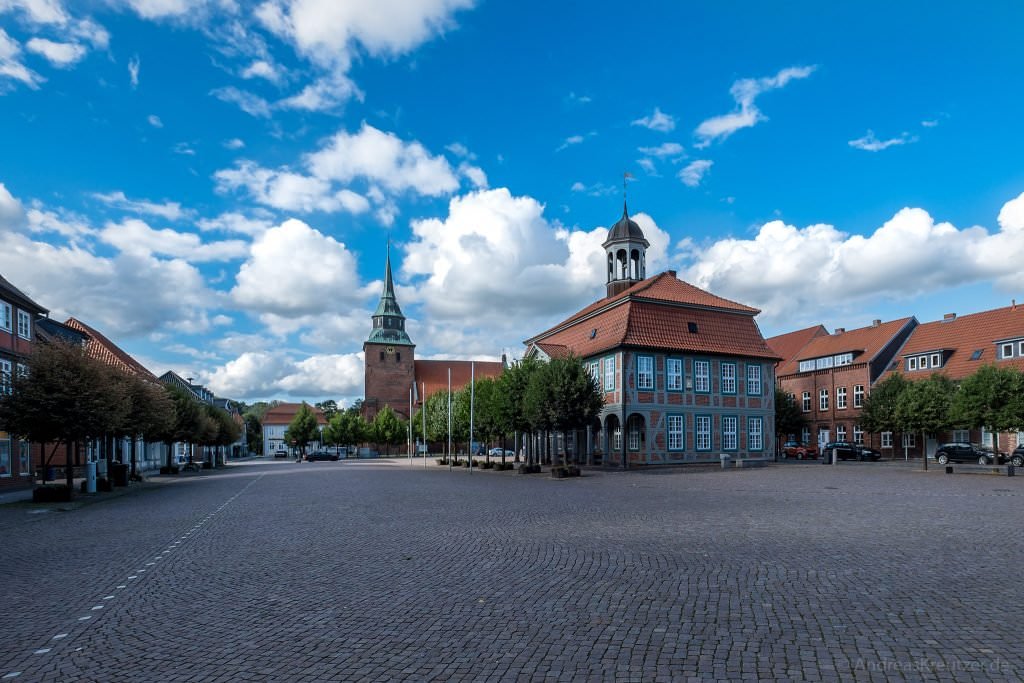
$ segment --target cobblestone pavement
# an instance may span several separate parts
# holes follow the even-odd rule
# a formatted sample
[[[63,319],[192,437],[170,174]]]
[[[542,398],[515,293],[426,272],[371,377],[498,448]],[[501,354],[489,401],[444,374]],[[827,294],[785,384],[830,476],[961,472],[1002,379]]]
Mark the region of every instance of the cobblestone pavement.
[[[144,487],[123,496],[63,513],[22,505],[0,507],[3,583],[0,592],[0,681],[191,681],[504,680],[979,681],[1024,679],[1021,522],[1024,509],[1024,478],[922,473],[895,463],[789,464],[755,470],[663,470],[640,473],[597,472],[576,480],[409,465],[402,461],[330,463],[254,462]]]

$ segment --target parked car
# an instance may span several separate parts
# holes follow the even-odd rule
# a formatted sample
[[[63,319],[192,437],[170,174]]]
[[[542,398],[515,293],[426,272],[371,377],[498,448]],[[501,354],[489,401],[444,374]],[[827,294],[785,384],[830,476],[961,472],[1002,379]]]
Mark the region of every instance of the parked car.
[[[782,453],[784,458],[810,459],[814,459],[818,457],[817,450],[815,446],[797,441],[787,441],[783,444]]]
[[[839,460],[860,460],[858,446],[849,442],[841,441],[839,442],[830,442],[825,444],[822,451],[827,461],[830,461],[833,451]]]
[[[881,458],[881,454],[878,450],[861,445],[857,445],[858,455],[858,459],[862,461],[879,461]]]
[[[1020,467],[1024,466],[1024,443],[1022,443],[1013,450],[1009,457],[1012,464],[1016,467]]]
[[[495,447],[488,450],[487,455],[491,457],[501,457],[503,453],[503,449]]]
[[[973,462],[984,465],[992,464],[994,459],[992,451],[984,449],[978,444],[958,442],[953,442],[940,445],[935,454],[935,460],[943,466],[949,462],[956,462],[960,463]],[[999,453],[997,458],[1000,465],[1005,461],[1006,457],[1004,453]]]
[[[315,451],[307,455],[307,461],[338,461],[340,457],[337,452],[323,451]]]
[[[274,456],[276,458],[287,458],[288,454],[287,450],[281,449],[275,451]]]

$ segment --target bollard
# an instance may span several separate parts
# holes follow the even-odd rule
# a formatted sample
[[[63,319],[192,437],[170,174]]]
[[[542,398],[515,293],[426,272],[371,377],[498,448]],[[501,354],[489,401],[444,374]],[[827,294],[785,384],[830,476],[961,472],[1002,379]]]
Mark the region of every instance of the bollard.
[[[97,489],[97,469],[96,462],[92,461],[86,462],[86,493],[96,493]]]
[[[720,454],[721,466],[723,470],[729,468],[731,461],[731,456],[728,454]]]

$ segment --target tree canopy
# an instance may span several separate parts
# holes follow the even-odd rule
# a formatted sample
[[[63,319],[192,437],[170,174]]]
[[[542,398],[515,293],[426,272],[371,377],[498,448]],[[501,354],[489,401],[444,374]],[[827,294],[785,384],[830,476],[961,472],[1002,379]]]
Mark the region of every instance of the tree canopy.
[[[315,414],[308,404],[303,402],[285,432],[285,438],[288,443],[298,448],[301,454],[305,454],[308,444],[318,440],[320,434],[317,419]]]

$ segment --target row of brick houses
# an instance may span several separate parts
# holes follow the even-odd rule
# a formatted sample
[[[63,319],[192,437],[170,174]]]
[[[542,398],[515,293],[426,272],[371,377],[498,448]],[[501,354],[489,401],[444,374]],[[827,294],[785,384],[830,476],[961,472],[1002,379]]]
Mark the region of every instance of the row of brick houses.
[[[919,457],[933,454],[940,443],[947,441],[975,442],[992,447],[993,435],[984,430],[955,430],[923,442],[920,434],[865,433],[859,424],[861,407],[874,386],[896,372],[911,381],[923,379],[934,373],[941,373],[955,381],[963,380],[987,363],[1024,370],[1024,308],[1014,301],[1010,306],[961,316],[951,313],[936,321],[921,323],[914,317],[885,322],[876,319],[871,326],[852,330],[838,328],[831,334],[821,325],[769,338],[768,343],[781,358],[776,373],[779,387],[793,396],[809,423],[802,435],[789,435],[811,444],[845,440],[878,448],[887,457]],[[999,449],[1007,452],[1024,441],[1024,432],[999,435]]]
[[[228,400],[218,398],[205,388],[170,372],[159,378],[93,327],[75,318],[60,323],[48,317],[49,312],[0,275],[0,391],[8,392],[14,374],[25,370],[34,344],[58,339],[83,346],[87,355],[127,373],[150,381],[176,384],[191,392],[198,401],[210,403],[228,411],[237,422],[241,424],[241,417]],[[0,491],[28,488],[45,461],[48,467],[63,468],[69,465],[77,467],[91,460],[100,462],[102,476],[106,458],[127,462],[134,451],[137,469],[143,472],[155,470],[167,462],[168,454],[166,444],[148,444],[140,440],[133,445],[130,439],[107,439],[85,444],[80,449],[60,448],[53,452],[53,445],[28,444],[0,429]],[[172,444],[172,453],[186,458],[196,456],[188,444]],[[241,455],[245,450],[244,437],[230,448],[233,455]],[[213,456],[199,453],[200,458]]]

